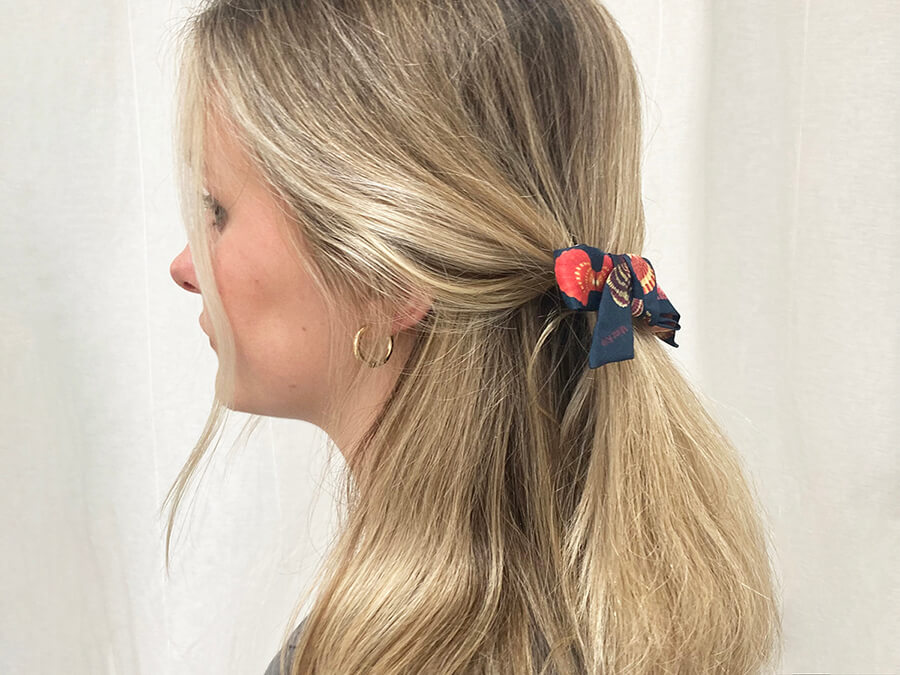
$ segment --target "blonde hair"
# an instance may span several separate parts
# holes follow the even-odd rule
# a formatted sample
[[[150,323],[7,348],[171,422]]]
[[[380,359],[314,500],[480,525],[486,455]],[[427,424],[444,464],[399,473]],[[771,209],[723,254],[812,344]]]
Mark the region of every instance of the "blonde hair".
[[[781,627],[763,522],[734,447],[648,326],[634,322],[635,358],[589,370],[586,356],[595,314],[562,309],[554,281],[553,250],[581,242],[612,252],[640,254],[645,234],[640,168],[642,128],[638,78],[626,40],[608,10],[593,0],[233,0],[206,3],[186,24],[177,97],[182,199],[195,268],[218,343],[220,367],[217,395],[203,433],[167,497],[166,565],[177,506],[221,424],[234,391],[234,343],[211,270],[209,233],[200,201],[204,129],[211,109],[221,113],[290,218],[286,237],[310,256],[309,271],[326,297],[384,304],[419,293],[433,302],[416,329],[415,346],[388,400],[360,443],[346,478],[346,514],[317,581],[317,592],[294,654],[291,673],[758,673],[780,656]]]

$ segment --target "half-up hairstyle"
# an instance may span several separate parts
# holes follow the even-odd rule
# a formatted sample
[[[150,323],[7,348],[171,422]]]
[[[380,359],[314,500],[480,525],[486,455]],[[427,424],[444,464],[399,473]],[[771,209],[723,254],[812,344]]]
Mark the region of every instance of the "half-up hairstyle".
[[[204,129],[213,110],[227,122],[289,217],[288,240],[311,256],[310,273],[327,297],[385,302],[415,294],[431,298],[431,308],[415,328],[416,344],[384,407],[348,462],[345,514],[316,584],[315,597],[285,674],[552,673],[758,673],[780,656],[780,622],[763,521],[735,448],[671,358],[671,348],[635,321],[635,358],[589,370],[586,359],[595,315],[561,308],[554,278],[553,250],[582,242],[606,251],[641,255],[646,232],[641,189],[642,126],[639,81],[626,40],[610,13],[596,0],[230,0],[205,3],[186,25],[180,58],[178,141],[182,200],[195,267],[219,345],[217,394],[203,434],[170,491],[166,554],[178,505],[222,421],[234,390],[234,342],[215,286],[201,201]]]

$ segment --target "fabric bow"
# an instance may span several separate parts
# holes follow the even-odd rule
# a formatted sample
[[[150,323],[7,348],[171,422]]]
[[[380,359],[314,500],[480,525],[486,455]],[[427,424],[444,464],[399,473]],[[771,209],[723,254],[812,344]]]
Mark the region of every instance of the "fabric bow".
[[[608,363],[634,358],[632,317],[643,317],[648,325],[659,327],[653,331],[661,340],[675,347],[674,334],[680,327],[678,321],[681,317],[656,282],[655,271],[649,259],[628,254],[609,254],[599,249],[582,244],[554,251],[556,280],[566,307],[580,311],[598,311],[589,352],[589,367],[595,368]]]

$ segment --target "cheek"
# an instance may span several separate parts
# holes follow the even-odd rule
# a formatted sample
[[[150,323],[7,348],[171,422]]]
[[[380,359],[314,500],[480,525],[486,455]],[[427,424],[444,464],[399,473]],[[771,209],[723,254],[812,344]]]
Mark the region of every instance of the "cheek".
[[[284,267],[270,269],[265,275],[247,273],[239,280],[235,277],[223,281],[223,300],[235,331],[238,346],[248,361],[252,361],[255,369],[265,373],[268,379],[306,380],[310,378],[319,379],[319,373],[327,367],[330,343],[329,309],[295,274],[284,274]]]
[[[333,359],[336,370],[349,360],[353,362],[352,337],[334,342],[330,331],[341,327],[339,312],[320,296],[314,282],[293,258],[293,253],[266,228],[249,228],[245,231],[233,231],[220,240],[215,262],[217,283],[227,315],[234,331],[241,380],[259,392],[268,391],[270,395],[291,393],[304,396],[324,395],[329,383],[329,356]],[[329,324],[329,317],[334,317],[334,326]]]
[[[258,275],[254,273],[252,262],[232,249],[224,246],[217,250],[213,264],[217,287],[228,318],[235,330],[241,325],[253,319],[254,310],[265,304],[265,294],[264,287]]]
[[[331,345],[325,325],[318,319],[311,318],[319,315],[311,307],[286,306],[280,311],[258,316],[258,322],[253,325],[247,324],[239,347],[240,379],[261,399],[267,401],[269,406],[280,409],[288,416],[316,421],[318,407],[328,398],[335,381],[329,366],[329,348],[338,349],[332,356],[337,362],[343,358],[340,349]]]

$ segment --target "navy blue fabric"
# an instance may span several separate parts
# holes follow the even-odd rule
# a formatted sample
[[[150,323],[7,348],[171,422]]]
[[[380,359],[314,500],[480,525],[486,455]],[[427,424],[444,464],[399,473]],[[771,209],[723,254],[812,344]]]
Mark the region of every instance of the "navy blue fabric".
[[[636,318],[644,320],[661,340],[675,347],[674,334],[680,327],[680,316],[657,283],[655,271],[649,259],[628,254],[610,254],[594,247],[580,244],[567,248],[554,250],[556,280],[565,307],[579,311],[597,311],[597,319],[589,352],[589,367],[595,368],[608,363],[634,358],[632,319]]]

